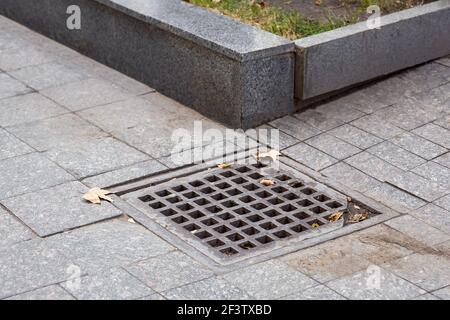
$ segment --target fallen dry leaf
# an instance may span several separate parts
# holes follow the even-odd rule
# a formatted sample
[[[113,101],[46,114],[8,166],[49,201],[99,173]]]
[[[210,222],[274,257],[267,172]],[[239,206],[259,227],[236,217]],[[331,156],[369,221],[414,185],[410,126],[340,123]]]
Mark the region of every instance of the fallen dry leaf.
[[[135,223],[134,219],[130,218],[127,220],[129,223],[135,224],[136,222]]]
[[[113,202],[113,198],[106,196],[111,193],[110,191],[101,189],[97,187],[91,189],[86,193],[84,194],[83,199],[94,204],[101,204],[101,200],[105,200],[111,202]]]
[[[231,164],[225,163],[220,163],[222,164],[218,164],[217,167],[221,169],[225,169],[231,167]]]
[[[350,223],[357,223],[365,220],[369,217],[367,213],[359,213],[351,215],[350,214],[348,221]]]
[[[273,162],[274,161],[277,161],[279,156],[282,154],[278,151],[274,149],[273,149],[268,152],[262,153],[261,153],[258,151],[254,156],[259,163],[262,159],[271,158]]]
[[[322,0],[316,0],[314,1],[315,5],[320,6],[322,4]]]
[[[271,186],[275,184],[275,181],[270,179],[263,179],[259,182],[263,185],[266,186]]]
[[[338,221],[343,216],[343,212],[337,212],[333,213],[333,214],[329,216],[328,220],[332,222]]]

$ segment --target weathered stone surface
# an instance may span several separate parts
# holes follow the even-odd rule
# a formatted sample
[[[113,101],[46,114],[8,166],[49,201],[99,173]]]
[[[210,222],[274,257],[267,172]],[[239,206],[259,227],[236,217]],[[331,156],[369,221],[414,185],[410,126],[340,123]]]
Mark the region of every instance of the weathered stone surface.
[[[351,122],[351,125],[355,126],[378,137],[385,139],[389,139],[395,136],[404,132],[403,130],[388,122],[383,121],[379,116],[373,114],[361,118]]]
[[[0,175],[3,179],[0,179],[0,199],[3,199],[22,194],[35,191],[57,185],[69,181],[74,180],[74,177],[46,158],[42,155],[37,153],[32,153],[23,156],[7,159],[0,162]]]
[[[437,183],[445,188],[450,191],[450,168],[445,167],[438,164],[431,161],[413,169],[412,172],[413,172],[425,178]]]
[[[434,203],[439,206],[445,209],[450,212],[450,194],[448,195],[443,197],[435,201]]]
[[[429,63],[410,70],[407,70],[403,73],[400,76],[406,79],[412,83],[423,88],[423,90],[427,90],[435,88],[445,84],[449,82],[450,76],[450,69],[446,66],[432,62],[434,63]],[[447,2],[447,16],[450,9],[450,7]]]
[[[444,300],[450,300],[450,286],[434,291],[433,294],[434,295]],[[450,62],[449,63],[450,65]]]
[[[100,274],[89,275],[82,277],[76,285],[71,281],[63,283],[62,286],[69,292],[78,299],[83,300],[132,300],[148,296],[154,293],[154,291],[146,286],[123,269],[119,268],[116,268]]]
[[[345,298],[329,288],[323,285],[317,286],[297,293],[291,294],[280,299],[287,300],[326,300],[330,301],[341,300],[345,300]]]
[[[397,146],[387,141],[372,147],[367,150],[370,153],[388,162],[404,170],[409,170],[418,166],[426,162],[427,161]]]
[[[321,134],[305,141],[306,144],[310,145],[323,152],[330,155],[335,158],[341,160],[349,157],[355,154],[360,152],[361,150],[356,147],[345,142],[331,135],[324,133],[326,134]]]
[[[282,153],[293,159],[315,170],[320,170],[332,165],[338,161],[338,160],[304,143],[300,143],[284,150]]]
[[[229,283],[221,278],[214,277],[180,287],[169,290],[163,293],[169,300],[247,300],[252,298],[247,293]]]
[[[449,234],[450,234],[450,212],[444,209],[433,204],[428,204],[419,209],[411,212],[411,216],[412,215],[421,220]]]
[[[307,139],[320,133],[320,130],[316,128],[311,126],[305,122],[301,121],[296,118],[292,116],[287,116],[282,118],[275,120],[270,123],[271,125],[292,136],[302,141]]]
[[[69,111],[59,106],[55,103],[41,95],[37,93],[32,93],[30,94],[22,95],[8,99],[0,100],[0,125],[4,127],[16,125],[60,115]]]
[[[333,135],[342,140],[346,142],[362,149],[366,149],[383,141],[379,138],[369,133],[359,129],[351,125],[346,124],[336,128],[328,132],[329,134]]]
[[[0,247],[5,248],[13,244],[31,239],[32,235],[31,231],[9,213],[0,207]]]
[[[419,156],[425,159],[430,160],[448,151],[446,149],[429,141],[409,132],[406,132],[390,139],[390,142]]]
[[[367,152],[362,152],[345,160],[345,162],[367,174],[381,181],[387,181],[387,179],[393,176],[403,173],[402,170],[378,158]]]
[[[73,111],[76,111],[100,105],[103,105],[122,100],[124,100],[131,97],[132,95],[124,90],[112,84],[105,81],[93,79],[88,79],[86,80],[72,83],[62,86],[41,91],[42,94]]]
[[[276,299],[298,291],[304,289],[317,285],[317,282],[297,271],[278,261],[268,261],[263,263],[250,266],[243,269],[226,274],[224,277],[227,281],[247,292],[252,296],[258,299]]]
[[[28,193],[18,197],[14,197],[3,201],[4,205],[8,208],[38,234],[42,237],[57,233],[117,216],[121,215],[122,212],[107,202],[104,202],[100,205],[93,205],[82,199],[83,194],[87,192],[88,188],[78,182],[71,182],[47,189],[32,193]]]
[[[4,73],[0,73],[0,99],[1,99],[18,95],[21,95],[32,91],[31,89],[27,87],[23,84],[15,79]]]
[[[273,130],[278,130],[278,134],[279,138],[278,141],[279,145],[279,149],[282,150],[296,144],[300,142],[297,137],[296,139],[288,130],[290,129],[281,130],[281,126],[284,121],[279,122],[280,126],[278,126],[274,123],[273,125],[277,128],[267,125],[263,125],[258,127],[253,130],[251,129],[246,131],[245,134],[261,144],[274,148],[273,143],[272,136]],[[293,128],[299,128],[300,131],[303,126],[296,126]],[[289,117],[284,117],[282,119],[286,119]]]
[[[194,282],[211,277],[213,273],[189,257],[179,252],[173,252],[168,254],[141,261],[126,268],[129,272],[139,279],[151,288],[159,292],[182,286]]]
[[[27,145],[10,134],[6,131],[0,128],[0,161],[5,159],[22,155],[33,152],[34,151],[31,147]]]
[[[324,169],[320,172],[324,175],[333,178],[338,181],[350,188],[361,192],[365,192],[373,187],[379,183],[375,179],[352,167],[345,163],[341,162]]]
[[[424,126],[423,126],[412,131],[414,133],[438,144],[448,149],[450,149],[450,130],[447,130],[441,127],[434,124],[428,124]]]
[[[450,152],[447,153],[437,158],[436,158],[432,160],[448,168],[450,168]]]
[[[74,300],[74,297],[57,284],[49,286],[24,293],[9,298],[6,300],[25,300],[29,301],[34,300]]]

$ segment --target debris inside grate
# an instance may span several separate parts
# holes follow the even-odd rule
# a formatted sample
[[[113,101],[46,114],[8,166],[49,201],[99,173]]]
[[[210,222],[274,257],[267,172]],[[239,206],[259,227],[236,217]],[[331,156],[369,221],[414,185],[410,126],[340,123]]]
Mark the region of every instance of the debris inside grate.
[[[233,165],[204,172],[142,189],[132,194],[133,199],[139,203],[139,208],[146,208],[145,213],[155,215],[173,232],[180,233],[213,250],[221,256],[225,257],[242,255],[284,240],[296,238],[305,233],[318,231],[331,224],[342,223],[344,219],[349,223],[349,213],[345,199],[334,197],[315,186],[300,179],[290,172],[280,172],[270,177],[274,184],[262,183],[264,179],[269,179],[259,165],[246,164],[248,165]]]

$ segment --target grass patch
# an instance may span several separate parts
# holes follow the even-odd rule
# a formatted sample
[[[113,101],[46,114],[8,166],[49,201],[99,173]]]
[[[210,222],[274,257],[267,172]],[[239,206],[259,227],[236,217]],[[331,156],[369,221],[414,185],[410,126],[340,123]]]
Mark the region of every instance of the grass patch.
[[[331,10],[328,16],[327,22],[320,22],[316,20],[305,17],[296,11],[291,11],[268,5],[262,0],[183,0],[195,5],[207,8],[221,14],[229,16],[235,19],[283,37],[293,40],[331,30],[351,24],[355,23],[367,17],[366,8],[371,5],[377,5],[380,7],[382,14],[390,13],[432,1],[433,0],[340,0],[340,4],[347,9],[348,14],[342,17],[334,16]]]

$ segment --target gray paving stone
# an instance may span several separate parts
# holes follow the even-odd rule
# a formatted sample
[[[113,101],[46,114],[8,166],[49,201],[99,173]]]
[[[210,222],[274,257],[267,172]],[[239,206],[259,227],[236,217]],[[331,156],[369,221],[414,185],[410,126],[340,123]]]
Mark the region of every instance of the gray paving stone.
[[[1,73],[0,76],[0,99],[11,97],[24,94],[31,92],[31,89],[27,87],[23,84],[5,73]]]
[[[395,176],[388,177],[387,181],[395,186],[412,194],[418,197],[427,201],[431,202],[440,198],[450,192],[447,188],[442,186],[435,182],[426,179],[412,172],[405,172]]]
[[[386,181],[390,177],[398,175],[403,173],[402,170],[394,166],[367,152],[363,152],[349,158],[345,160],[345,162],[363,172],[381,181]]]
[[[211,277],[213,273],[191,258],[177,251],[145,260],[129,266],[126,269],[132,274],[151,288],[159,292],[182,286],[194,282]]]
[[[409,210],[416,209],[426,204],[427,203],[423,200],[386,183],[378,183],[371,186],[373,187],[365,191],[366,195],[377,201],[379,201],[390,207],[402,212],[404,211],[403,208]]]
[[[438,252],[435,254],[431,253],[417,253],[386,264],[383,267],[416,285],[428,291],[432,291],[450,285],[450,261],[447,257]]]
[[[447,115],[435,121],[434,124],[438,125],[448,130],[450,130],[450,115]]]
[[[364,192],[372,188],[377,184],[377,181],[371,177],[345,163],[340,162],[325,169],[321,171],[322,175],[333,178],[341,183],[354,190],[357,190],[361,192]]]
[[[51,237],[51,246],[71,258],[76,265],[79,266],[83,274],[90,273],[98,273],[113,267],[124,266],[137,261],[167,253],[174,248],[143,227],[139,225],[120,220],[114,220],[95,224]]]
[[[212,129],[224,130],[225,128],[189,109],[167,98],[163,98],[160,94],[153,93],[141,98],[136,98],[107,105],[88,109],[79,113],[83,118],[88,119],[104,130],[111,133],[116,137],[134,146],[155,158],[158,158],[170,155],[179,142],[172,140],[172,135],[177,128],[180,134],[188,133],[194,138],[194,121],[201,121],[203,130]],[[203,141],[200,140],[195,144],[191,144],[196,146],[201,145]]]
[[[329,288],[323,285],[318,286],[314,287],[301,292],[299,292],[283,297],[282,300],[327,300],[331,301],[340,300],[346,300],[344,297],[338,294]]]
[[[326,242],[326,243],[293,253],[285,256],[280,259],[289,266],[301,272],[322,283],[326,282],[366,269],[370,264],[370,262],[354,253],[350,242],[350,238],[345,237],[335,240]]]
[[[350,123],[352,125],[357,127],[378,137],[384,139],[389,139],[399,134],[403,133],[403,130],[392,124],[383,120],[379,115],[371,114],[356,120]]]
[[[32,148],[10,134],[6,131],[0,128],[0,161],[5,159],[30,153],[34,151]]]
[[[450,152],[447,153],[439,157],[434,159],[433,161],[438,163],[445,167],[450,168]]]
[[[424,110],[430,110],[431,113],[440,113],[438,112],[444,113],[448,112],[450,97],[450,83],[447,84],[428,91],[418,92],[412,95],[413,98],[421,102],[423,106],[425,106]]]
[[[292,136],[302,141],[314,136],[321,132],[318,128],[313,127],[305,122],[301,121],[296,118],[292,116],[287,116],[270,122],[270,126],[271,125]]]
[[[434,291],[433,294],[441,299],[446,300],[450,300],[450,286]]]
[[[3,49],[0,58],[0,68],[6,71],[10,71],[21,68],[29,66],[37,65],[50,62],[56,60],[56,57],[51,53],[37,46],[28,43],[21,45],[14,45],[10,46],[4,50]],[[17,42],[10,41],[16,44]]]
[[[283,153],[289,157],[317,171],[325,168],[332,165],[338,161],[338,160],[304,143],[300,143],[284,150]]]
[[[316,111],[330,116],[341,120],[347,123],[354,120],[359,118],[365,115],[365,113],[360,111],[356,109],[351,105],[341,101],[341,100],[337,99],[320,105],[315,109]]]
[[[400,77],[412,83],[416,86],[422,91],[435,88],[448,82],[450,77],[450,71],[447,67],[437,63],[429,63],[406,71],[401,74]]]
[[[36,90],[42,90],[51,87],[60,86],[67,83],[79,81],[84,79],[88,76],[59,62],[52,62],[49,63],[26,67],[21,69],[10,72],[11,76],[19,80]]]
[[[426,162],[426,160],[415,155],[410,152],[395,145],[387,141],[367,149],[368,152],[386,161],[391,164],[396,166],[404,170],[409,170],[418,166]]]
[[[251,266],[224,275],[225,280],[247,292],[252,296],[258,299],[273,299],[280,298],[289,294],[312,287],[318,284],[317,282],[297,271],[291,268],[279,261],[269,261]]]
[[[167,300],[161,295],[156,293],[145,297],[143,297],[135,300],[145,300],[149,301],[160,300]]]
[[[162,294],[170,300],[247,300],[252,298],[247,293],[236,287],[219,277],[214,277],[180,287],[169,290]]]
[[[450,67],[450,56],[445,56],[447,57],[443,57],[437,60],[436,61],[436,62],[444,65],[448,67]]]
[[[7,300],[24,300],[28,301],[35,300],[75,300],[73,296],[71,295],[61,287],[58,285],[53,285],[38,289],[8,298]]]
[[[77,111],[79,110],[123,100],[130,98],[132,95],[121,88],[115,85],[102,80],[92,79],[88,79],[82,81],[70,83],[65,85],[41,91],[42,94],[73,111]]]
[[[71,274],[68,270],[74,263],[60,252],[48,246],[48,241],[37,239],[30,241],[22,242],[12,246],[0,248],[0,275],[0,299],[5,298],[64,281],[70,278]]]
[[[432,246],[437,244],[442,243],[450,239],[450,235],[447,234],[409,215],[406,215],[387,221],[386,224],[391,227],[427,245]]]
[[[45,152],[46,156],[58,164],[76,177],[81,178],[98,174],[132,165],[149,159],[149,157],[141,152],[111,137],[106,138],[88,139],[82,139],[70,144],[64,144],[58,147],[52,148]]]
[[[32,235],[31,231],[9,213],[0,207],[0,247],[5,248],[13,244],[31,239]]]
[[[300,141],[292,136],[283,131],[279,127],[275,128],[271,126],[267,125],[263,125],[256,128],[256,130],[246,130],[245,134],[261,144],[274,148],[277,146],[273,146],[275,140],[275,144],[278,144],[279,150],[282,150],[296,144]],[[278,130],[278,141],[276,141],[275,136],[271,134],[272,130]]]
[[[433,295],[429,293],[422,295],[414,298],[410,300],[440,300],[440,299]]]
[[[413,169],[412,172],[413,172],[425,178],[435,182],[439,184],[445,188],[450,191],[450,168],[445,167],[431,161]]]
[[[329,282],[327,286],[344,296],[350,299],[357,300],[407,300],[426,293],[425,291],[395,275],[376,266],[371,267],[373,268],[366,271],[362,271],[358,273]]]
[[[97,138],[108,137],[107,133],[103,132],[98,128],[90,124],[74,114],[68,114],[48,119],[7,128],[10,132],[39,151],[44,151],[66,145],[80,142],[89,139],[89,140]]]
[[[12,126],[24,123],[56,116],[69,112],[67,110],[59,106],[55,103],[41,95],[37,93],[29,93],[31,94],[22,95],[6,99],[0,100],[0,125],[5,127],[8,126]]]
[[[40,154],[35,153],[8,159],[0,161],[0,175],[3,179],[0,179],[0,199],[3,199],[47,188],[69,181],[74,180],[74,177]]]
[[[305,141],[306,144],[310,145],[323,152],[330,155],[335,158],[341,160],[349,157],[361,151],[361,150],[356,147],[345,142],[331,135],[325,133],[314,137]]]
[[[448,130],[434,124],[427,124],[423,126],[412,131],[414,133],[427,139],[448,149],[450,149],[450,130]]]
[[[83,194],[87,192],[88,188],[78,182],[71,182],[62,185],[12,198],[3,201],[4,205],[9,209],[27,225],[35,231],[39,236],[43,237],[110,218],[118,216],[123,213],[109,203],[104,202],[100,205],[93,205],[82,199]]]
[[[105,188],[127,181],[146,176],[150,175],[155,174],[162,171],[168,170],[168,168],[161,163],[155,160],[150,160],[139,163],[119,169],[111,171],[91,177],[83,180],[83,184],[84,183],[92,187],[96,187],[96,186]]]
[[[383,140],[369,133],[359,129],[349,124],[345,124],[330,131],[328,133],[339,138],[344,141],[357,147],[362,149],[366,149],[370,147],[383,141]]]
[[[449,234],[450,234],[450,212],[444,209],[433,204],[427,204],[427,205],[417,210],[411,212],[410,214],[419,219]]]
[[[132,300],[148,296],[155,293],[154,291],[146,286],[122,268],[116,268],[106,272],[101,273],[103,274],[88,275],[81,278],[79,284],[75,285],[71,282],[62,283],[63,288],[64,288],[79,300]]]
[[[435,201],[434,200],[434,204],[438,205],[439,206],[450,212],[450,194],[448,195],[443,197]]]
[[[447,149],[440,146],[418,136],[409,132],[405,132],[391,139],[390,138],[390,142],[423,158],[429,160],[433,159],[447,152]]]

